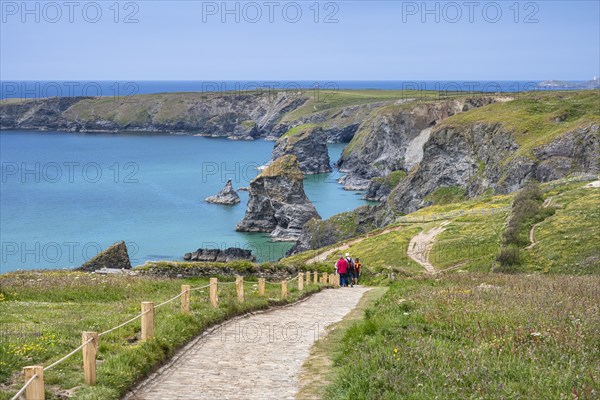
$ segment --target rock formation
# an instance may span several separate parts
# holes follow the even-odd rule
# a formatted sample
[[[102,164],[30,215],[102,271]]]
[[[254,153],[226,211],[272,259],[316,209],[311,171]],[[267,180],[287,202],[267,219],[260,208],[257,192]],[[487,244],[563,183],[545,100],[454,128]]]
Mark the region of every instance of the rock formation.
[[[228,180],[224,188],[214,196],[206,197],[205,201],[209,203],[219,204],[226,205],[233,205],[239,203],[240,201],[239,195],[237,193],[233,188],[231,180]]]
[[[189,261],[214,262],[225,262],[238,261],[242,260],[255,262],[256,258],[252,254],[251,250],[247,250],[239,248],[228,248],[224,250],[218,249],[199,249],[194,252],[184,254],[184,260]]]
[[[303,175],[297,159],[294,155],[284,155],[276,160],[251,182],[250,187],[248,205],[244,219],[237,226],[235,230],[249,232],[268,232],[275,240],[296,240],[300,235],[302,229],[306,222],[313,218],[320,218],[315,208],[305,194],[303,186]]]
[[[423,158],[418,168],[399,184],[390,196],[389,207],[396,212],[412,212],[427,205],[424,197],[441,187],[459,187],[465,189],[469,197],[477,196],[489,190],[496,193],[511,193],[521,188],[528,180],[533,179],[543,182],[563,178],[572,173],[598,174],[600,163],[600,151],[599,124],[591,123],[563,134],[545,144],[533,148],[533,157],[518,153],[519,146],[514,137],[514,132],[502,124],[476,123],[472,125],[445,125],[432,132],[431,138],[425,146]]]
[[[287,91],[266,93],[258,91],[245,93],[170,93],[150,95],[142,95],[116,99],[108,97],[73,97],[40,99],[11,102],[0,102],[0,126],[5,129],[57,130],[75,132],[160,132],[197,134],[204,136],[218,136],[236,139],[252,139],[258,137],[265,132],[270,132],[273,127],[286,113],[299,107],[307,101],[308,97]]]
[[[309,125],[301,125],[286,132],[276,143],[272,155],[272,159],[275,160],[285,155],[294,155],[298,160],[300,169],[304,175],[326,173],[331,172],[330,160],[326,142],[326,136],[322,128]]]
[[[77,270],[90,272],[106,268],[111,269],[131,269],[131,265],[126,246],[125,241],[121,241],[114,244],[98,254],[80,266]]]
[[[369,123],[379,119],[379,128],[365,136],[359,131],[347,148],[342,159],[345,168],[350,168],[348,182],[368,182],[367,198],[383,201],[380,205],[366,207],[334,216],[327,220],[312,222],[305,227],[298,243],[292,252],[323,246],[358,235],[362,226],[381,228],[395,221],[398,216],[430,205],[443,193],[455,193],[463,198],[471,198],[487,194],[505,194],[517,191],[532,179],[545,182],[577,175],[593,178],[600,172],[600,122],[597,111],[597,94],[589,92],[527,94],[524,98],[507,102],[502,101],[455,115],[420,130],[412,139],[393,141],[409,130],[404,126],[414,115],[396,112],[390,107],[374,111]],[[364,157],[363,165],[355,164],[348,154]],[[419,128],[429,124],[412,124]],[[404,114],[409,120],[405,120],[397,115]],[[409,163],[409,171],[395,168],[406,168]],[[379,142],[389,144],[380,147]],[[479,105],[487,99],[474,103]]]
[[[427,141],[431,127],[451,116],[456,114],[493,103],[497,99],[489,97],[463,98],[444,101],[439,101],[417,104],[406,102],[397,105],[381,108],[373,112],[361,125],[350,144],[346,147],[340,159],[337,163],[341,171],[348,174],[341,181],[347,190],[366,190],[372,177],[382,177],[393,171],[402,170],[407,171],[419,162],[419,158],[423,144]],[[406,155],[409,162],[404,161]]]

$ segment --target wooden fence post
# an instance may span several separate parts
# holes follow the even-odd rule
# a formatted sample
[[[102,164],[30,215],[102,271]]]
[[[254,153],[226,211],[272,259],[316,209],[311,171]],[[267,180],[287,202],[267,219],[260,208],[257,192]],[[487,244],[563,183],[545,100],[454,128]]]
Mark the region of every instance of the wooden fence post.
[[[320,283],[324,284],[327,284],[328,275],[325,271],[322,275],[322,282]]]
[[[304,275],[301,271],[298,275],[298,290],[301,291],[303,290],[304,282]]]
[[[311,276],[310,271],[307,271],[306,274],[306,285],[309,285],[310,284],[310,280]]]
[[[287,299],[287,280],[283,280],[281,283],[281,295],[282,299]]]
[[[86,343],[90,339],[92,340],[82,348],[83,358],[83,364],[85,381],[87,385],[92,386],[96,385],[96,358],[98,346],[98,334],[95,332],[82,332],[82,343]]]
[[[241,276],[236,276],[236,286],[237,298],[240,303],[244,303],[244,288],[243,277]]]
[[[181,285],[181,293],[183,293],[181,297],[181,309],[182,313],[187,314],[189,314],[190,310],[190,285]]]
[[[154,302],[141,302],[141,310],[143,314],[141,317],[141,339],[144,340],[152,339],[154,336]]]
[[[318,272],[314,271],[313,272],[314,284],[317,284],[318,282]]]
[[[340,282],[340,275],[338,274],[336,274],[336,285],[339,289],[340,285],[341,287]]]
[[[334,275],[332,274],[331,273],[328,277],[328,284],[329,286],[333,286],[334,280]]]
[[[27,400],[44,400],[45,398],[44,378],[43,373],[43,366],[28,366],[23,368],[24,376],[26,383],[33,376],[37,374],[37,378],[27,387],[25,392],[25,396]]]
[[[265,294],[265,287],[266,279],[264,278],[259,278],[258,281],[258,292],[259,296],[264,296]]]
[[[210,278],[210,301],[213,308],[217,308],[218,306],[218,278]]]

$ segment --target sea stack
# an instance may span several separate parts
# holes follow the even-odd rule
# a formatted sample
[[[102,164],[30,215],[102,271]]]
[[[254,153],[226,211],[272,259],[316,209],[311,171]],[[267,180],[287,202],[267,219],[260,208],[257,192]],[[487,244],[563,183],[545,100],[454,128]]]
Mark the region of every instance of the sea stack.
[[[231,180],[228,180],[224,188],[218,193],[214,196],[206,197],[205,201],[209,203],[219,204],[226,205],[233,205],[239,203],[240,201],[239,195],[237,193],[233,188]]]
[[[236,227],[236,231],[253,232],[263,232],[270,233],[275,240],[288,241],[294,241],[298,239],[306,222],[313,218],[321,219],[314,206],[305,194],[303,186],[303,175],[297,157],[293,155],[285,155],[278,158],[250,183],[248,206],[244,218]]]
[[[297,157],[300,169],[304,175],[313,174],[328,173],[332,171],[327,145],[327,138],[325,133],[322,128],[309,124],[305,124],[293,128],[287,131],[276,143],[272,155],[272,159],[274,160],[284,155],[293,155]]]
[[[76,269],[82,271],[91,272],[102,269],[131,269],[131,265],[126,246],[125,241],[121,241],[114,244],[98,254]]]

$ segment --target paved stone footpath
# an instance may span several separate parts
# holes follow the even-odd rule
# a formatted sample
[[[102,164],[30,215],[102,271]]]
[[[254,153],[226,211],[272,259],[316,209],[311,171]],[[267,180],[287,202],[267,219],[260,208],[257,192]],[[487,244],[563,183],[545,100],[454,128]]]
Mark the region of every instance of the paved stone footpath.
[[[362,296],[368,289],[358,286],[351,288],[326,289],[301,302],[285,307],[232,320],[207,332],[193,341],[175,356],[172,361],[150,377],[124,398],[131,400],[195,400],[208,399],[212,400],[239,399],[250,400],[293,399],[299,388],[299,377],[303,363],[308,356],[310,348],[318,338],[325,335],[327,326],[340,320],[355,307]]]

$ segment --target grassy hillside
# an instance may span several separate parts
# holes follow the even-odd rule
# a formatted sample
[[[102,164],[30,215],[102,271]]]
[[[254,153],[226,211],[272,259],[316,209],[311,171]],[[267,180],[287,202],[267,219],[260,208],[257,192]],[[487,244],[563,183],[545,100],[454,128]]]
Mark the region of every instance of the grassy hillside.
[[[300,264],[326,251],[334,249],[325,260],[326,265],[332,265],[340,253],[350,252],[352,256],[361,258],[367,273],[387,275],[385,271],[401,271],[409,274],[425,272],[406,255],[407,247],[411,238],[421,231],[430,229],[445,221],[451,221],[436,238],[428,259],[437,270],[460,266],[460,270],[477,271],[491,271],[501,247],[502,238],[515,194],[510,195],[486,196],[466,201],[427,207],[403,217],[402,222],[320,249],[308,251],[283,259],[283,263]],[[515,267],[515,272],[538,272],[551,273],[594,274],[600,272],[600,249],[597,244],[600,240],[600,188],[581,188],[589,182],[583,181],[570,182],[566,181],[542,185],[543,196],[558,207],[555,214],[536,226],[535,236],[537,243],[533,248],[521,250],[521,263]],[[527,238],[531,226],[527,226],[524,233]],[[380,233],[397,228],[394,232]]]
[[[579,182],[549,190],[545,195],[552,206],[556,207],[555,214],[546,219],[536,227],[534,234],[537,244],[532,248],[525,251],[524,258],[525,269],[534,271],[579,274],[600,274],[600,208],[600,189],[582,188],[583,184]]]
[[[593,399],[599,396],[600,366],[600,277],[538,276],[525,277],[512,274],[449,274],[442,279],[426,278],[406,278],[393,284],[382,299],[365,311],[365,318],[348,329],[341,343],[335,346],[332,383],[326,391],[325,399],[374,399],[382,400],[405,399]]]

